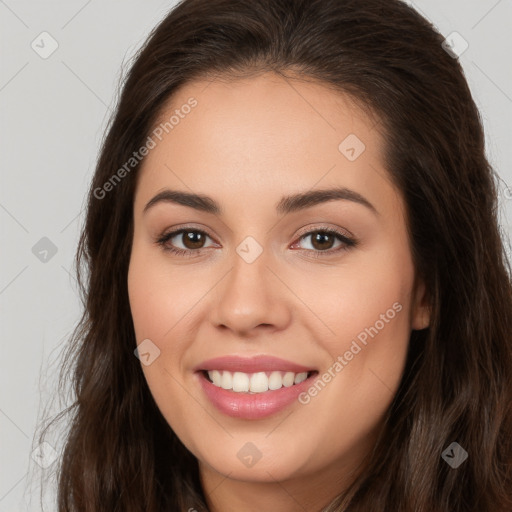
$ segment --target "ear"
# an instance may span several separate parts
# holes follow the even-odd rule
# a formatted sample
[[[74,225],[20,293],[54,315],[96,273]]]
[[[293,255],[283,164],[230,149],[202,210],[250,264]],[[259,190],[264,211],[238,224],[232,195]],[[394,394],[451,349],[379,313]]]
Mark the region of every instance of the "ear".
[[[431,318],[431,305],[429,301],[424,280],[418,276],[416,276],[413,291],[413,297],[411,311],[411,328],[414,330],[419,330],[427,328],[429,326]]]

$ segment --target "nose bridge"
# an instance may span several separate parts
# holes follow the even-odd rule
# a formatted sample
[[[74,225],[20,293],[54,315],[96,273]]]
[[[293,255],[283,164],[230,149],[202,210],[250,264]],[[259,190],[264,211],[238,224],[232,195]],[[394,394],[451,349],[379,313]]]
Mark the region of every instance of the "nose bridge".
[[[218,288],[215,310],[214,321],[217,325],[223,325],[237,332],[248,331],[261,324],[270,325],[276,328],[282,328],[289,319],[290,313],[287,306],[286,290],[268,267],[272,266],[270,249],[263,247],[254,237],[248,236],[237,246],[231,260],[231,268]]]

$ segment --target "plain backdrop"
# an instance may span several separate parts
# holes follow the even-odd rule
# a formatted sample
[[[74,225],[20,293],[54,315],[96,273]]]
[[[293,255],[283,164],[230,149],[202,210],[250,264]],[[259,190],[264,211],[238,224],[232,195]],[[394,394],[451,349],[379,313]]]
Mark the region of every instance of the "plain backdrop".
[[[56,464],[42,470],[36,462],[38,447],[33,437],[44,409],[54,394],[60,354],[69,335],[79,319],[81,307],[73,274],[73,261],[84,212],[85,198],[108,117],[115,99],[121,74],[150,31],[176,2],[159,0],[132,1],[92,0],[44,1],[0,0],[0,130],[1,152],[0,225],[1,232],[0,275],[1,346],[0,352],[0,512],[40,511],[38,480],[42,473],[50,475]],[[415,0],[408,2],[434,23],[445,37],[457,31],[470,46],[459,57],[484,122],[488,158],[501,177],[501,224],[506,235],[510,232],[512,205],[512,74],[510,53],[512,49],[512,0]],[[58,454],[62,441],[57,436],[50,445]],[[44,510],[55,510],[49,494]]]

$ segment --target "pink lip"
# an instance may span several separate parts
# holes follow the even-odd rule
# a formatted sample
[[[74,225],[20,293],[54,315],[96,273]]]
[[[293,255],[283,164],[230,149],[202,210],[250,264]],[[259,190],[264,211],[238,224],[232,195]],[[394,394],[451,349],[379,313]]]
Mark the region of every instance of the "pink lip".
[[[251,420],[264,418],[276,413],[284,409],[293,403],[298,401],[298,396],[310,386],[316,373],[299,384],[294,385],[276,390],[253,394],[228,390],[216,386],[207,379],[203,372],[199,372],[195,374],[198,377],[203,390],[208,398],[217,409],[228,416]]]
[[[313,371],[313,369],[288,361],[270,356],[261,355],[249,358],[244,358],[236,356],[228,356],[211,359],[203,362],[194,368],[197,377],[203,390],[207,397],[218,410],[227,415],[233,417],[253,420],[267,417],[284,409],[298,400],[298,396],[307,389],[318,372],[316,371],[304,381],[296,385],[262,393],[254,393],[236,392],[216,386],[207,379],[204,370],[239,371],[246,373],[253,373],[263,371],[278,371],[299,373]]]
[[[260,355],[252,357],[225,356],[212,359],[202,362],[193,369],[194,371],[209,370],[224,370],[233,372],[238,371],[246,373],[253,373],[263,371],[285,371],[299,373],[313,371],[315,368],[310,368],[285,360],[271,356]]]

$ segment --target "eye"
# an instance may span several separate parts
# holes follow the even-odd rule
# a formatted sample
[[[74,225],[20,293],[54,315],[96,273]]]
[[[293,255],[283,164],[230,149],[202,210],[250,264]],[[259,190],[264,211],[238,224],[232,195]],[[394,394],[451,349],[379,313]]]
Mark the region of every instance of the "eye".
[[[165,251],[182,256],[192,256],[204,249],[205,238],[211,238],[207,233],[201,230],[189,228],[182,228],[163,235],[155,241],[165,250]],[[185,248],[176,247],[175,243],[182,243]],[[174,238],[177,242],[173,242]]]
[[[299,241],[305,240],[309,238],[311,239],[310,243],[311,249],[306,249],[306,251],[315,257],[319,257],[331,255],[348,249],[356,246],[358,242],[354,239],[335,229],[323,227],[318,229],[308,231],[307,233],[301,235]],[[333,245],[336,243],[336,239],[339,243],[337,247],[333,249]]]

